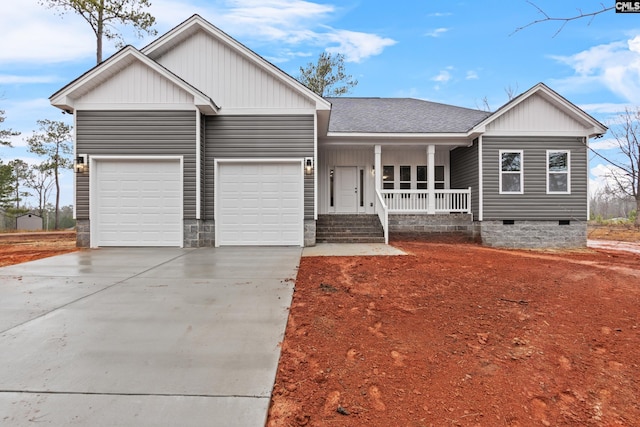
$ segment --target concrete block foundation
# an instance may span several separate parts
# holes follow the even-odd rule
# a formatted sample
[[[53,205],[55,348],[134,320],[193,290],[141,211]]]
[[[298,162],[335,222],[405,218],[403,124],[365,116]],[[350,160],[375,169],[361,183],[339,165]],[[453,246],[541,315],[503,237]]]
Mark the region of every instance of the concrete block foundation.
[[[514,220],[513,223],[502,221],[484,221],[480,223],[481,242],[486,246],[512,248],[538,249],[549,248],[582,248],[587,246],[587,221],[522,221]]]
[[[471,241],[477,236],[471,214],[457,214],[438,214],[434,215],[418,214],[393,214],[389,215],[389,233],[392,238],[461,237]]]

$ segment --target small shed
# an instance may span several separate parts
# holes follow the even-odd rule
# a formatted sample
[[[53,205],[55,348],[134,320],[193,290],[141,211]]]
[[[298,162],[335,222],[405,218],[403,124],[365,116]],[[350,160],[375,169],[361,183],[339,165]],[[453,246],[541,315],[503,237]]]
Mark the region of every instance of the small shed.
[[[43,230],[43,221],[42,217],[32,213],[26,213],[16,218],[16,230]]]

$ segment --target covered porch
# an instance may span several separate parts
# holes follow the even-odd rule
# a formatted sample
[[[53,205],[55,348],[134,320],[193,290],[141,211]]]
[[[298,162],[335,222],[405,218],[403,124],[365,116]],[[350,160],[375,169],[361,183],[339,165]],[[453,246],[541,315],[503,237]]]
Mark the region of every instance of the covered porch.
[[[452,172],[451,151],[457,148],[469,146],[469,142],[465,141],[463,146],[459,140],[455,142],[400,144],[395,143],[350,145],[336,144],[324,145],[320,147],[318,161],[319,215],[368,214],[378,216],[385,233],[385,240],[388,240],[390,215],[404,215],[413,217],[426,215],[435,216],[454,214],[465,214],[472,216],[472,187],[456,188],[458,180]]]

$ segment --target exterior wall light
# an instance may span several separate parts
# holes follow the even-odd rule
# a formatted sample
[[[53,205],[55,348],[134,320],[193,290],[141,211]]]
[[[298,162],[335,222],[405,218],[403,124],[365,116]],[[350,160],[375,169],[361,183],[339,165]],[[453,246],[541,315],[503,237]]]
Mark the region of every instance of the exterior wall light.
[[[311,157],[306,157],[305,160],[305,174],[307,175],[311,175],[313,172],[313,166],[314,168],[313,162],[313,158]]]
[[[88,156],[85,154],[79,154],[75,159],[73,166],[74,172],[77,173],[87,173],[89,169],[87,168],[89,167],[88,162]]]

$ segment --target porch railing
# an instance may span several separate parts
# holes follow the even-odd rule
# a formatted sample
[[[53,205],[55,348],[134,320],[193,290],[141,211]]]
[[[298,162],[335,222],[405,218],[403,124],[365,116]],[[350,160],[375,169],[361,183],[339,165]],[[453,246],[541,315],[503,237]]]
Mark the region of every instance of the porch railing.
[[[466,189],[434,190],[433,199],[433,206],[429,206],[429,190],[381,190],[379,196],[388,209],[387,213],[471,213],[471,188]]]
[[[389,239],[388,213],[388,208],[384,200],[383,196],[380,192],[380,190],[376,190],[376,211],[378,215],[384,231],[385,244],[388,244]]]

